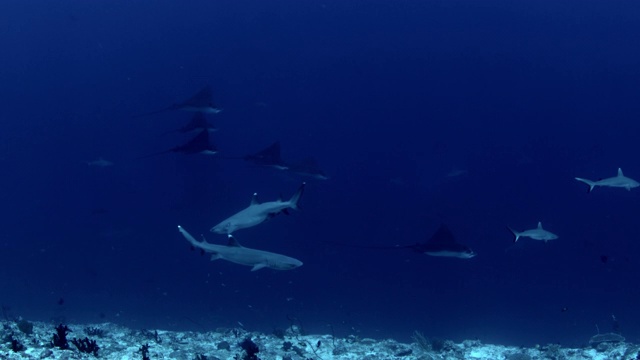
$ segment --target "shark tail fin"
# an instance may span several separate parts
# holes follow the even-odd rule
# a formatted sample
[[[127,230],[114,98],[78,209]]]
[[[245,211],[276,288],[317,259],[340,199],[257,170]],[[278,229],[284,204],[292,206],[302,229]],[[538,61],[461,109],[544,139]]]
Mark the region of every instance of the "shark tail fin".
[[[304,192],[304,187],[305,189],[306,182],[303,182],[296,192],[291,198],[289,201],[290,205],[290,207],[296,210],[300,209],[298,204]]]
[[[518,241],[520,236],[520,233],[516,231],[510,227],[507,227],[509,231],[513,234],[515,238],[514,239],[514,243]]]
[[[590,193],[594,188],[596,186],[595,182],[590,180],[576,177],[575,179],[578,181],[582,182],[588,185],[589,187],[589,188],[588,192]]]

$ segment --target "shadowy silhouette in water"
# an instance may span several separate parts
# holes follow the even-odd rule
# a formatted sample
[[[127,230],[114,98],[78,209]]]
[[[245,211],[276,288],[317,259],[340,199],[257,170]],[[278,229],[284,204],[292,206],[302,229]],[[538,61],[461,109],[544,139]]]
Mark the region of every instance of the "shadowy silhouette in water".
[[[163,134],[176,133],[181,133],[185,134],[189,133],[198,132],[205,130],[209,132],[213,132],[218,130],[209,122],[208,122],[204,113],[199,112],[194,114],[190,121],[187,124],[180,128],[166,132]]]
[[[184,155],[199,154],[212,155],[218,152],[217,148],[212,144],[210,142],[209,137],[209,133],[207,130],[203,130],[191,140],[186,143],[187,144],[177,146],[165,151],[160,152],[147,155],[140,158],[141,159],[148,158],[150,157],[172,152],[186,154]]]
[[[142,117],[154,115],[172,111],[183,111],[216,114],[223,110],[216,106],[213,100],[213,92],[211,86],[205,86],[196,94],[185,101],[173,104],[165,108],[150,112],[133,116],[136,117]]]
[[[394,246],[377,246],[355,245],[325,241],[327,242],[336,245],[372,249],[379,249],[383,250],[390,249],[410,249],[416,252],[432,256],[443,257],[451,257],[464,259],[468,259],[476,256],[477,255],[472,249],[465,245],[458,243],[450,230],[446,225],[442,224],[438,229],[427,241],[410,245]]]

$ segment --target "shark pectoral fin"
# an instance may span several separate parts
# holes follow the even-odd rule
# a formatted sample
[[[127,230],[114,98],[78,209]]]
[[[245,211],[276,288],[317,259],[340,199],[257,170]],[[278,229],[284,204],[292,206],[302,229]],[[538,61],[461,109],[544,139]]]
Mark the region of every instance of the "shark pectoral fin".
[[[210,261],[214,261],[222,258],[223,257],[216,253],[215,253],[211,255],[211,257]]]
[[[234,235],[228,234],[228,243],[227,245],[231,247],[242,247],[238,241],[232,236]]]
[[[283,209],[282,212],[283,213],[286,215],[290,215],[289,211],[287,209]]]
[[[298,204],[304,192],[305,187],[307,182],[303,182],[298,189],[294,195],[293,195],[289,201],[291,209],[297,210],[299,209],[299,205]]]
[[[261,263],[254,265],[251,270],[252,271],[256,271],[261,269],[267,266],[265,263]]]
[[[514,242],[514,243],[517,242],[520,236],[520,234],[516,231],[513,229],[509,227],[507,227],[511,232],[514,236],[515,237]]]

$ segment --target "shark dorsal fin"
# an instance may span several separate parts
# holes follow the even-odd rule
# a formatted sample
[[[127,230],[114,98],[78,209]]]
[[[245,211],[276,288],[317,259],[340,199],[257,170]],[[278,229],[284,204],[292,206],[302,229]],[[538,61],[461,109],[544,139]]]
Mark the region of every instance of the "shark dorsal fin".
[[[619,177],[623,177],[624,176],[622,171],[621,168],[618,168],[617,176]]]
[[[452,233],[446,225],[442,224],[434,234],[429,239],[426,243],[433,244],[451,244],[456,243]]]
[[[250,205],[255,205],[259,204],[259,199],[258,201],[257,193],[254,193],[252,197]]]
[[[228,236],[228,243],[227,245],[231,247],[242,247],[236,239],[230,234]]]
[[[537,227],[537,229],[543,229],[542,226],[542,224],[539,220]]]

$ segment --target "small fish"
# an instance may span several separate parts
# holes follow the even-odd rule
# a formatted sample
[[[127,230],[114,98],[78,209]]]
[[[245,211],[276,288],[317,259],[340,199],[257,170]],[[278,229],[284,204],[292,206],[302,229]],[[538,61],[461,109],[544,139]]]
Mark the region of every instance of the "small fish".
[[[88,166],[101,167],[109,167],[114,165],[114,163],[105,159],[101,157],[99,159],[91,161],[85,161],[85,162]]]

